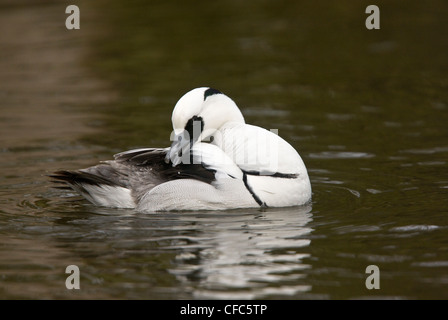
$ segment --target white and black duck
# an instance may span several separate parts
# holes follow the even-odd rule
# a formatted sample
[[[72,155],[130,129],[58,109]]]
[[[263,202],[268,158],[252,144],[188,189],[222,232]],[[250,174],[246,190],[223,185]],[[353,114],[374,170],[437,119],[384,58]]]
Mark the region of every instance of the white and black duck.
[[[139,211],[144,212],[179,210],[215,210],[256,207],[277,207],[303,205],[311,200],[311,186],[306,167],[297,151],[288,143],[275,133],[262,128],[245,123],[244,117],[234,101],[218,90],[206,87],[190,90],[177,103],[172,114],[173,133],[171,137],[172,145],[168,148],[148,148],[126,151],[115,155],[113,159],[88,168],[72,171],[58,171],[51,175],[55,182],[64,183],[81,194],[95,205],[120,208],[134,208]]]

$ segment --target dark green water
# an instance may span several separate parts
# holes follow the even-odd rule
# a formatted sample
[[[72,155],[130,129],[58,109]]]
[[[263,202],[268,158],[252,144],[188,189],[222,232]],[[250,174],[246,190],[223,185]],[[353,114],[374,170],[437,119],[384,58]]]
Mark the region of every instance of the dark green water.
[[[381,30],[367,30],[365,25],[367,1],[212,1],[180,2],[131,0],[127,1],[73,1],[81,10],[81,30],[65,29],[65,4],[58,1],[2,1],[0,12],[0,298],[5,299],[190,299],[448,299],[448,75],[448,6],[445,1],[375,1],[381,12]],[[166,147],[169,143],[171,110],[181,95],[193,88],[203,85],[217,87],[235,100],[249,123],[275,130],[298,150],[308,167],[313,189],[313,204],[304,208],[151,214],[95,207],[73,194],[52,188],[45,175],[55,170],[82,168],[110,158],[116,152],[138,147]],[[66,266],[75,264],[80,268],[81,290],[66,290]],[[380,271],[380,289],[367,290],[365,283],[368,265],[377,265]]]

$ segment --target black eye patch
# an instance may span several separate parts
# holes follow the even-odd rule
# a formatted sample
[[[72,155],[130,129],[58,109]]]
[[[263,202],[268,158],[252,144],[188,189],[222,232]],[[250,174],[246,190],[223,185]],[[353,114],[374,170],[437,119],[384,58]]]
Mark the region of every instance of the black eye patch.
[[[204,123],[202,117],[194,116],[193,117],[189,119],[185,127],[185,131],[187,131],[189,135],[190,141],[196,141],[199,136],[202,132],[204,127]]]
[[[205,102],[206,98],[212,95],[218,94],[222,94],[223,93],[218,90],[213,88],[211,88],[207,89],[204,93],[204,100]]]

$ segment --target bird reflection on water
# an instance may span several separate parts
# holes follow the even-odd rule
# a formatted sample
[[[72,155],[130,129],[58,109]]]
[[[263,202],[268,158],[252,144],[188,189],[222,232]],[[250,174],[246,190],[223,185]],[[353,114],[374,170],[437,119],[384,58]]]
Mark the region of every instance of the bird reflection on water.
[[[270,295],[281,296],[289,296],[312,289],[309,285],[299,280],[306,277],[302,271],[311,267],[302,260],[311,256],[303,250],[311,244],[309,236],[313,230],[307,226],[312,220],[311,205],[301,207],[273,209],[255,214],[251,213],[237,216],[230,213],[226,215],[208,215],[198,219],[201,223],[196,228],[197,237],[189,238],[189,244],[174,245],[170,248],[178,250],[173,267],[168,271],[183,283],[182,287],[189,288],[195,298],[241,299],[263,298]],[[191,219],[188,215],[185,219]]]

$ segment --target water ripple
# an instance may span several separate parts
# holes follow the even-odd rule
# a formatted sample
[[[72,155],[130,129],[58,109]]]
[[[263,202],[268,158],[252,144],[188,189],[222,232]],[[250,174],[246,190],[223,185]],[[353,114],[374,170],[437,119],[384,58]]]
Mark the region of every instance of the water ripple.
[[[374,157],[374,154],[367,153],[363,152],[350,152],[346,151],[342,152],[338,151],[322,151],[324,152],[315,153],[311,153],[310,152],[309,157],[315,159],[365,159]]]
[[[425,231],[432,231],[440,228],[439,226],[433,225],[407,225],[409,226],[404,226],[396,227],[392,228],[391,231],[398,232],[406,232]]]

